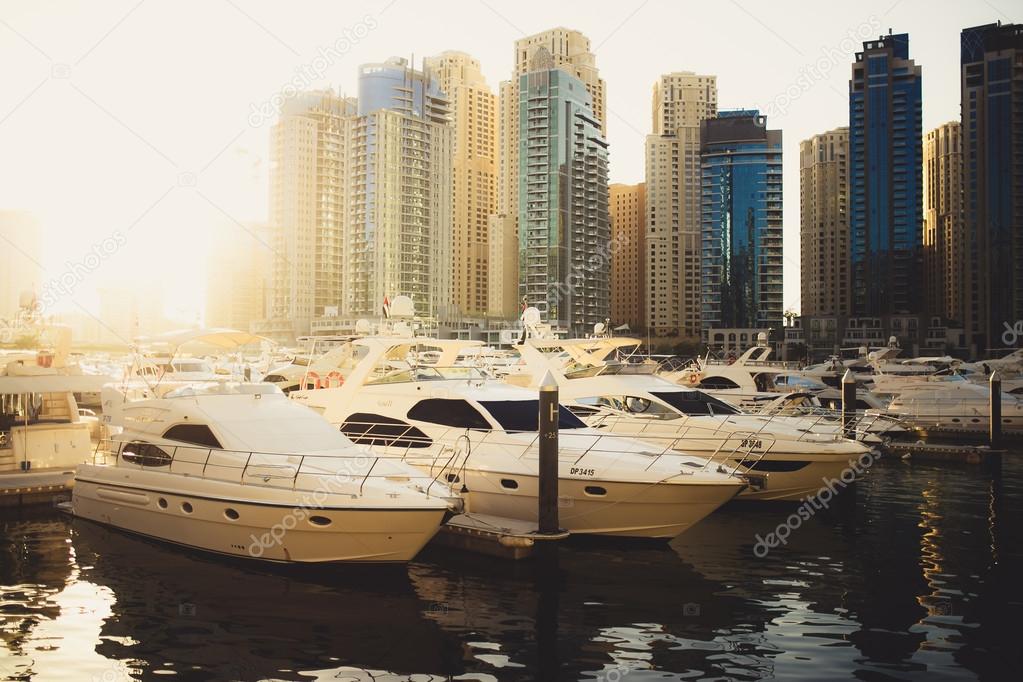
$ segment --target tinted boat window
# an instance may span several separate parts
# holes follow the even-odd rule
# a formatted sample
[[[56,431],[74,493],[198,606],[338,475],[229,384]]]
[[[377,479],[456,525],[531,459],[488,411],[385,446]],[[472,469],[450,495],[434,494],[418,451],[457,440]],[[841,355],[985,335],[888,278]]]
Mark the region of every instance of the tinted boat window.
[[[685,414],[694,415],[708,415],[739,414],[739,410],[718,399],[698,391],[673,391],[671,392],[652,392],[653,395],[666,402]]]
[[[370,413],[352,413],[339,428],[349,439],[358,444],[375,445],[414,448],[426,448],[431,446],[432,441],[425,433],[416,427],[401,420]]]
[[[218,449],[222,447],[220,443],[208,426],[200,424],[178,424],[170,428],[165,432],[163,437],[167,439]]]
[[[698,387],[702,389],[718,390],[722,390],[739,388],[739,385],[733,381],[725,377],[707,377],[700,382]]]
[[[512,400],[510,401],[480,401],[480,405],[489,412],[506,431],[538,431],[539,409],[539,400]],[[559,429],[585,428],[585,424],[563,405],[559,405]]]
[[[155,445],[139,442],[133,442],[124,445],[122,451],[122,457],[125,461],[147,467],[157,467],[166,466],[171,463],[172,458],[166,451]]]
[[[448,426],[471,429],[490,430],[490,425],[480,413],[465,400],[432,398],[420,401],[408,411],[407,416],[410,419]]]

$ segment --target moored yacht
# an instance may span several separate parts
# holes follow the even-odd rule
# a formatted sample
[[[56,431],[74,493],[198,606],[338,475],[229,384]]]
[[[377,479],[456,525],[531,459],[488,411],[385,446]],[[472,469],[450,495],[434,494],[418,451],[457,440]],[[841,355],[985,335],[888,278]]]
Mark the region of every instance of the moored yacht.
[[[370,444],[376,452],[397,456],[462,491],[468,512],[532,521],[537,519],[538,471],[538,393],[487,378],[474,367],[453,366],[460,353],[473,342],[378,336],[354,340],[333,357],[340,386],[293,392],[290,397],[316,409],[357,443]],[[745,485],[744,481],[702,459],[589,428],[566,408],[560,410],[559,459],[559,514],[561,526],[572,533],[665,538],[674,537],[735,496]],[[431,365],[419,364],[428,352]]]
[[[989,386],[970,381],[961,376],[951,375],[940,381],[926,381],[909,383],[903,386],[884,410],[869,410],[868,414],[873,413],[896,416],[920,431],[933,432],[971,433],[979,435],[988,434],[990,427],[990,406],[991,392]],[[1023,400],[1020,396],[1003,392],[1001,396],[1002,431],[1011,435],[1023,435]]]
[[[656,368],[640,364],[602,361],[594,364],[595,358],[608,356],[594,349],[595,340],[566,340],[547,338],[528,338],[518,347],[524,365],[520,374],[506,376],[506,380],[534,387],[545,371],[550,371],[558,382],[562,401],[589,425],[622,436],[639,437],[656,444],[726,464],[729,468],[741,470],[753,484],[739,496],[744,499],[795,501],[821,490],[822,480],[837,476],[868,449],[860,443],[844,438],[836,424],[819,417],[810,418],[743,414],[736,408],[704,392],[680,386],[654,375]]]
[[[280,562],[408,562],[433,536],[455,503],[446,485],[397,460],[371,456],[311,411],[295,403],[270,384],[209,383],[176,389],[159,398],[128,401],[123,393],[109,387],[103,391],[104,420],[123,429],[93,463],[78,466],[72,503],[75,516],[154,538],[220,554]]]
[[[6,352],[0,355],[0,506],[47,502],[72,489],[75,465],[87,460],[92,450],[92,440],[97,422],[79,409],[74,394],[97,392],[111,377],[83,374],[79,368],[69,363],[70,329],[55,324],[40,330],[41,344],[39,350]]]

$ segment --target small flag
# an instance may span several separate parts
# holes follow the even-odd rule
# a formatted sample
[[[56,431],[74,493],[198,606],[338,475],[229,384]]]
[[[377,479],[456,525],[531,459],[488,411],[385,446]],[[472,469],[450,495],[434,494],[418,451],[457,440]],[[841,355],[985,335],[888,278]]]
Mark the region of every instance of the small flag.
[[[390,314],[390,304],[389,297],[385,296],[382,309],[383,310],[383,314],[385,318],[389,318]]]

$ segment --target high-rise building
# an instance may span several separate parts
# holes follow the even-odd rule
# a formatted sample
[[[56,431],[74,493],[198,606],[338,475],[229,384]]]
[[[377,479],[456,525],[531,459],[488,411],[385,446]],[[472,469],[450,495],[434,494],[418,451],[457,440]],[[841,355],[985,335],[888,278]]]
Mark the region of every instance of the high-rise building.
[[[966,234],[964,229],[962,197],[963,193],[961,128],[959,122],[953,121],[927,132],[924,143],[924,164],[923,187],[924,204],[923,257],[926,311],[930,314],[961,323],[964,319],[966,288]]]
[[[41,264],[41,237],[39,223],[31,213],[20,211],[2,210],[0,214],[0,320],[13,319],[18,312],[22,294],[27,292],[37,297],[43,296],[44,274]]]
[[[1019,346],[1023,341],[1010,333],[1023,319],[1023,24],[993,24],[964,29],[961,34],[962,102],[961,110],[964,186],[964,212],[968,242],[967,293],[965,323],[974,353],[983,354],[987,349],[1006,347],[1014,338]]]
[[[609,185],[609,204],[611,239],[610,288],[610,317],[614,325],[628,324],[633,331],[646,328],[644,303],[646,254],[645,243],[646,232],[645,183],[630,185],[617,183]]]
[[[520,312],[519,297],[518,245],[517,222],[515,217],[504,214],[490,215],[488,223],[489,251],[488,316],[498,319],[512,319]]]
[[[519,119],[521,77],[528,72],[535,57],[541,50],[554,65],[582,82],[591,99],[591,114],[598,122],[601,140],[606,132],[605,106],[606,100],[605,82],[600,77],[588,37],[577,31],[559,27],[517,40],[515,44],[514,70],[512,79],[500,83],[499,116],[497,217],[491,224],[493,229],[504,235],[511,230],[518,239],[520,207],[520,124]],[[513,317],[519,313],[519,299],[505,286],[491,296],[489,315],[496,317]],[[504,250],[501,255],[505,272],[518,270],[517,251]],[[497,255],[492,247],[491,255]]]
[[[701,134],[702,146],[702,321],[705,329],[781,329],[783,308],[782,149],[782,132],[767,129],[767,118],[754,109],[721,113],[703,122]]]
[[[886,316],[899,313],[918,314],[923,313],[922,259],[922,147],[921,68],[909,58],[909,34],[891,34],[863,43],[863,51],[856,54],[849,86],[850,126],[850,273],[852,289],[851,311],[854,316]]]
[[[477,60],[462,52],[448,51],[425,60],[425,67],[438,81],[440,88],[450,98],[453,124],[452,190],[452,304],[459,315],[476,317],[484,315],[488,308],[490,271],[489,228],[487,219],[497,211],[497,99],[486,83]]]
[[[849,314],[850,297],[848,263],[849,241],[848,206],[848,128],[843,127],[816,135],[800,143],[800,225],[801,275],[801,311],[804,316],[845,316]]]
[[[532,58],[531,69],[520,77],[519,146],[519,293],[529,305],[539,308],[553,325],[580,334],[590,331],[595,323],[604,322],[609,316],[609,279],[610,235],[608,220],[607,144],[601,135],[601,122],[594,117],[591,96],[582,80],[559,68],[545,48],[538,49]]]
[[[654,84],[652,105],[653,133],[646,138],[646,266],[644,277],[644,299],[646,323],[652,332],[660,336],[700,337],[701,328],[701,260],[702,256],[701,213],[700,134],[702,121],[717,115],[716,77],[686,72],[665,74]]]
[[[253,323],[267,317],[268,297],[273,257],[270,245],[272,239],[265,224],[247,224],[244,229],[230,222],[214,234],[207,270],[205,324],[209,327],[224,327],[249,331]]]
[[[345,161],[345,117],[354,113],[354,100],[339,97],[329,90],[304,93],[286,101],[271,132],[270,217],[272,229],[273,271],[270,319],[260,330],[282,342],[309,333],[311,320],[339,307],[342,299],[342,261],[344,253],[342,238],[344,165]]]
[[[356,115],[346,117],[343,291],[342,314],[350,317],[379,315],[385,300],[400,295],[410,296],[419,316],[444,318],[458,314],[451,301],[452,207],[452,130],[449,103],[436,78],[409,65],[405,59],[392,58],[383,63],[363,65],[359,70],[359,95]]]

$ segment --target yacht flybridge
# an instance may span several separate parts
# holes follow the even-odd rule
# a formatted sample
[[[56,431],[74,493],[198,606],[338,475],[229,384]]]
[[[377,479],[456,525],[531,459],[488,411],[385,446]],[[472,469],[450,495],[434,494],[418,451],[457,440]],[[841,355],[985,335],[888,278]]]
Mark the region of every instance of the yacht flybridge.
[[[466,341],[377,336],[357,339],[330,353],[335,375],[318,389],[291,392],[291,398],[314,408],[355,442],[370,445],[375,452],[395,456],[463,492],[467,512],[528,521],[537,519],[538,471],[538,393],[490,379],[474,367],[454,366],[460,352],[475,344]],[[573,533],[666,538],[674,537],[735,496],[746,485],[742,479],[702,459],[589,428],[564,407],[560,413],[559,456],[559,514],[561,527]]]
[[[404,562],[410,560],[435,534],[455,503],[447,486],[396,460],[371,456],[311,411],[293,402],[272,384],[209,383],[176,389],[159,398],[131,401],[110,386],[103,390],[104,419],[123,429],[92,462],[78,467],[72,504],[76,516],[166,541],[221,554],[280,562]]]
[[[523,363],[520,373],[506,376],[506,381],[535,387],[545,372],[550,371],[558,382],[562,401],[589,425],[621,436],[639,437],[661,446],[706,458],[742,472],[753,484],[740,495],[744,499],[797,501],[818,491],[826,478],[837,476],[868,449],[859,443],[843,438],[835,426],[820,418],[775,417],[741,414],[738,409],[701,391],[683,387],[654,375],[656,365],[598,360],[611,357],[610,349],[639,345],[639,340],[620,339],[597,339],[565,340],[530,336],[518,348]]]

